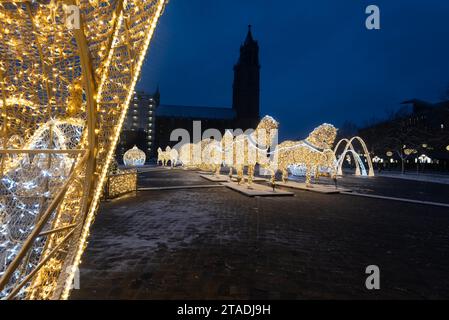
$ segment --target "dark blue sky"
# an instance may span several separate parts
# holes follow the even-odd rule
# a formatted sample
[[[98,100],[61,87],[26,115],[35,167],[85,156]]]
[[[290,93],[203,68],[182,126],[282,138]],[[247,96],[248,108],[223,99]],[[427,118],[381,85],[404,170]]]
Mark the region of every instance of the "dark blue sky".
[[[388,110],[399,107],[400,102],[414,97],[438,102],[449,83],[449,0],[311,0],[307,1],[289,0],[280,1],[268,0],[171,0],[167,6],[159,25],[144,66],[138,88],[151,92],[160,84],[162,104],[212,106],[231,106],[232,94],[233,66],[237,60],[240,46],[246,35],[248,23],[253,25],[253,34],[260,44],[261,76],[261,115],[270,114],[281,122],[280,134],[282,138],[296,138],[304,135],[322,122],[334,123],[338,128],[346,119],[361,125],[373,117],[383,118]],[[365,27],[365,7],[370,4],[379,5],[381,12],[381,31],[368,31]]]

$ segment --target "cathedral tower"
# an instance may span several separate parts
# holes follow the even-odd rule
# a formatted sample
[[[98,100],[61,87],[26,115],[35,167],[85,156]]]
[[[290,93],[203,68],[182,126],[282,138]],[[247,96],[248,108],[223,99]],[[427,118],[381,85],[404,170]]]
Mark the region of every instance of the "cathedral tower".
[[[259,113],[260,87],[260,75],[259,52],[259,47],[257,41],[254,40],[251,30],[251,25],[249,25],[247,36],[244,43],[240,46],[240,56],[238,61],[234,68],[233,97],[233,108],[236,112],[237,117],[237,121],[236,125],[243,129],[254,128],[257,126],[260,117]]]

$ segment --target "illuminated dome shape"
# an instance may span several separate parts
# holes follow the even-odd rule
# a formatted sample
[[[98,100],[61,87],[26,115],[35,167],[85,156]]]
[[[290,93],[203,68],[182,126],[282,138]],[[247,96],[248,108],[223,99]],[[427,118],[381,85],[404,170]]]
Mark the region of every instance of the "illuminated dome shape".
[[[0,0],[0,145],[0,195],[0,299],[68,299],[78,269],[108,176],[108,168],[113,159],[120,134],[146,54],[159,19],[167,0],[48,0],[42,1]]]
[[[146,160],[146,156],[144,152],[135,146],[133,148],[127,151],[124,155],[123,160],[125,165],[128,166],[133,167],[138,166],[142,166],[144,165]]]

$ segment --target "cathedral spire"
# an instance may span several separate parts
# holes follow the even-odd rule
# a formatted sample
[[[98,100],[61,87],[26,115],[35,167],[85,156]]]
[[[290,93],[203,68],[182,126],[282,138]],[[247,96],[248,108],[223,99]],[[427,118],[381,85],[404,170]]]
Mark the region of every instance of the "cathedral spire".
[[[251,29],[252,27],[250,23],[248,26],[248,31],[247,36],[245,41],[245,45],[246,44],[254,42],[253,36],[252,35],[252,31]]]
[[[160,102],[160,90],[159,85],[158,83],[155,93],[153,95],[154,100],[156,101],[156,105],[159,106]]]

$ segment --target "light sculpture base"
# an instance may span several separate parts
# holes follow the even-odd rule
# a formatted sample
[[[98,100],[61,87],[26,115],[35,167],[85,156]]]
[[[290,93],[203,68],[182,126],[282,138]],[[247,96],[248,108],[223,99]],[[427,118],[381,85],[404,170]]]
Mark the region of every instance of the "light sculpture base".
[[[273,188],[264,185],[258,184],[253,184],[249,187],[246,185],[242,185],[235,182],[226,182],[221,184],[228,188],[238,192],[246,196],[251,197],[259,196],[262,197],[269,197],[290,196],[294,196],[294,193],[278,189],[273,190]]]

